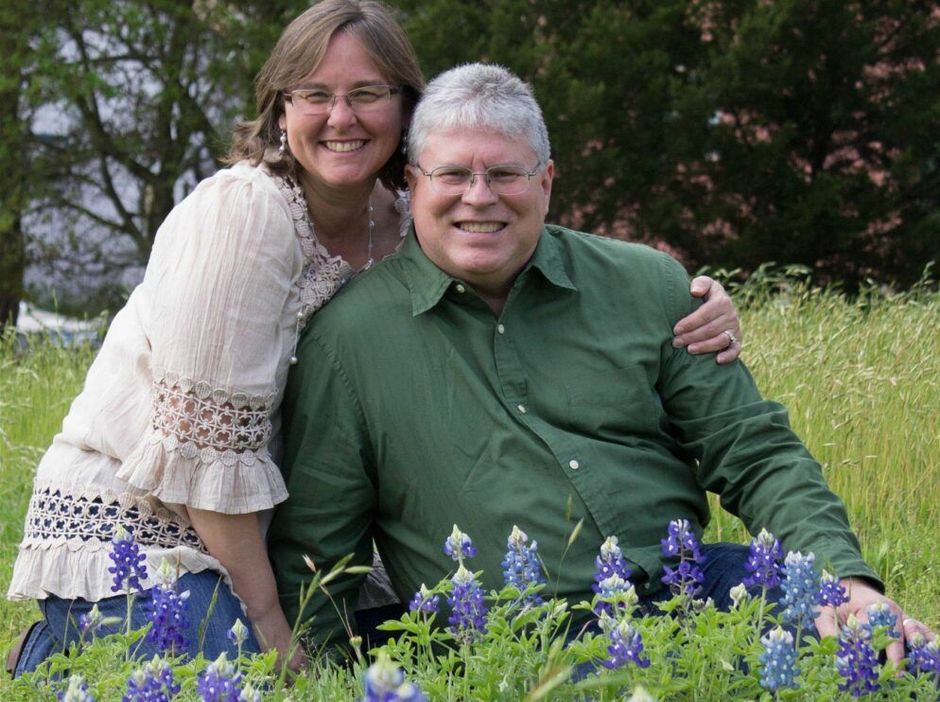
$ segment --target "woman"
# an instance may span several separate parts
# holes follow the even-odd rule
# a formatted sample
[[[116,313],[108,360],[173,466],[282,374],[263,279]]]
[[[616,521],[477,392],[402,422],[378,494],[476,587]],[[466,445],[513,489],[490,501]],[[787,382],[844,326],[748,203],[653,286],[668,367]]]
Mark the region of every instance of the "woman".
[[[279,606],[263,539],[265,512],[287,497],[277,466],[280,401],[297,337],[305,322],[346,280],[395,250],[404,227],[402,136],[424,83],[412,47],[384,4],[366,0],[324,0],[289,24],[257,80],[259,117],[238,127],[228,160],[231,165],[205,181],[171,212],[158,234],[143,281],[114,320],[81,392],[38,468],[24,533],[8,597],[38,600],[44,617],[26,639],[16,673],[23,673],[80,636],[75,621],[96,603],[103,615],[123,616],[127,594],[113,592],[109,553],[119,526],[131,534],[146,559],[148,574],[134,598],[133,626],[144,624],[155,571],[165,558],[180,575],[178,590],[189,590],[190,654],[198,651],[195,630],[206,619],[203,652],[209,659],[230,648],[225,632],[244,609],[257,635],[241,648],[289,650],[291,628]],[[707,303],[690,320],[704,349],[736,357],[737,318],[719,285]]]

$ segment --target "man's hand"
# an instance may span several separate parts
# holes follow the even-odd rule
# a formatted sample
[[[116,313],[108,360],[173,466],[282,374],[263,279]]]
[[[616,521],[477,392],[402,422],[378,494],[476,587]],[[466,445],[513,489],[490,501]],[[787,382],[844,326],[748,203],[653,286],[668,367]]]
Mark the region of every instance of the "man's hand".
[[[935,635],[928,627],[905,614],[895,602],[881,594],[863,580],[855,578],[843,578],[840,583],[846,590],[849,598],[847,602],[837,608],[823,607],[815,623],[820,636],[837,636],[839,632],[839,622],[844,622],[853,614],[858,620],[864,622],[868,620],[867,610],[872,604],[885,603],[896,614],[900,636],[900,640],[892,642],[886,649],[887,659],[898,665],[904,656],[904,645],[916,632],[922,635],[928,640],[934,639]]]
[[[697,354],[717,352],[716,361],[720,364],[730,363],[740,355],[742,344],[742,334],[736,310],[732,301],[721,284],[707,276],[700,276],[692,279],[690,291],[693,296],[703,298],[704,302],[700,308],[677,323],[674,328],[675,337],[672,345],[677,348],[687,347],[690,353]]]

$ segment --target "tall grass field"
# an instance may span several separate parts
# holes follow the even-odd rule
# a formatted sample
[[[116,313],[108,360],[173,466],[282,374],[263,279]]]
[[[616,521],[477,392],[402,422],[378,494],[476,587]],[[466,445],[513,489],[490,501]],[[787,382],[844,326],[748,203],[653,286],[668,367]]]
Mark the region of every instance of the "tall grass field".
[[[865,557],[885,581],[890,595],[936,631],[940,630],[940,556],[934,552],[940,532],[940,294],[925,288],[890,297],[871,290],[849,300],[837,291],[816,289],[796,279],[772,284],[748,284],[735,290],[744,326],[744,358],[765,395],[788,406],[792,425],[824,467],[829,484],[845,501]],[[0,582],[6,591],[22,529],[34,468],[78,391],[94,352],[88,349],[66,350],[36,342],[28,352],[15,352],[9,337],[0,348]],[[535,668],[536,683],[518,683],[526,689],[493,687],[492,695],[442,682],[438,689],[424,677],[428,699],[535,699],[574,698],[578,695],[551,678],[549,667]],[[293,687],[297,699],[354,699],[362,696],[335,670]],[[21,629],[39,614],[34,603],[0,602],[0,647],[4,652]],[[748,542],[751,535],[713,499],[713,518],[704,540]],[[624,699],[633,689],[624,680],[621,692],[599,687],[586,696],[595,699]],[[696,685],[667,699],[712,699]],[[781,699],[813,699],[814,695],[793,690],[772,696]],[[0,682],[0,699],[13,699],[13,684],[5,678]],[[278,688],[272,699],[286,699],[288,693]],[[724,689],[714,699],[736,697]]]

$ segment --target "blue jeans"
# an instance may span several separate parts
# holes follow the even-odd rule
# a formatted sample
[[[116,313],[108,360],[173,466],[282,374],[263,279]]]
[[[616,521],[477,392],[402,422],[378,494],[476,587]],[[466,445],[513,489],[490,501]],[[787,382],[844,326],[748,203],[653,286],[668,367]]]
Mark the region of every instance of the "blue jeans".
[[[749,550],[747,546],[723,542],[711,544],[703,544],[700,549],[705,561],[701,566],[704,577],[701,590],[697,598],[703,600],[712,599],[717,609],[724,611],[730,610],[731,604],[730,590],[742,582],[748,573],[745,567]],[[646,605],[646,609],[655,611],[654,603],[670,599],[673,594],[666,588],[646,598],[641,598],[641,604]],[[776,603],[783,595],[781,588],[777,587],[768,591],[766,597],[768,602]],[[759,596],[761,588],[749,588],[750,595]]]
[[[190,591],[185,611],[190,624],[186,636],[189,643],[185,653],[192,657],[201,651],[206,658],[212,660],[224,651],[231,660],[237,655],[237,648],[225,635],[238,618],[250,626],[238,600],[217,572],[206,570],[201,572],[184,574],[178,579],[178,592]],[[78,616],[88,613],[96,603],[103,617],[117,617],[121,622],[100,629],[96,635],[102,636],[124,630],[127,612],[127,596],[120,595],[93,602],[80,599],[69,600],[52,596],[38,602],[43,618],[33,628],[24,644],[15,672],[16,676],[31,671],[52,654],[67,651],[70,645],[82,638],[78,629]],[[150,590],[134,594],[131,609],[131,629],[138,629],[150,621]],[[137,642],[133,655],[146,660],[159,652],[154,645],[143,638]],[[254,653],[260,650],[253,633],[249,630],[249,636],[242,646],[242,652]]]

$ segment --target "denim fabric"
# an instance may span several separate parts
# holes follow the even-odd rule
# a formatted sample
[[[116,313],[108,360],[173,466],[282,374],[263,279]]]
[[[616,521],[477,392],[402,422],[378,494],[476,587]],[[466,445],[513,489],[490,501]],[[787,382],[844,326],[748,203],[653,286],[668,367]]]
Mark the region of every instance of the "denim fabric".
[[[211,661],[224,651],[232,659],[238,651],[226,634],[237,618],[248,624],[240,603],[218,573],[207,571],[182,575],[178,582],[178,591],[190,590],[185,611],[190,624],[186,637],[190,642],[186,652],[191,657],[200,651]],[[119,617],[121,622],[101,629],[97,635],[101,636],[125,629],[128,599],[124,594],[95,602],[80,599],[70,600],[52,596],[38,602],[44,618],[32,631],[24,644],[21,656],[16,668],[16,676],[34,670],[41,662],[54,653],[67,651],[70,645],[79,640],[78,619],[81,614],[87,614],[96,603],[103,617]],[[132,595],[131,625],[135,630],[149,623],[150,590]],[[153,644],[141,638],[135,648],[134,656],[148,659],[158,652]],[[242,647],[242,651],[252,653],[261,650],[252,631]]]

